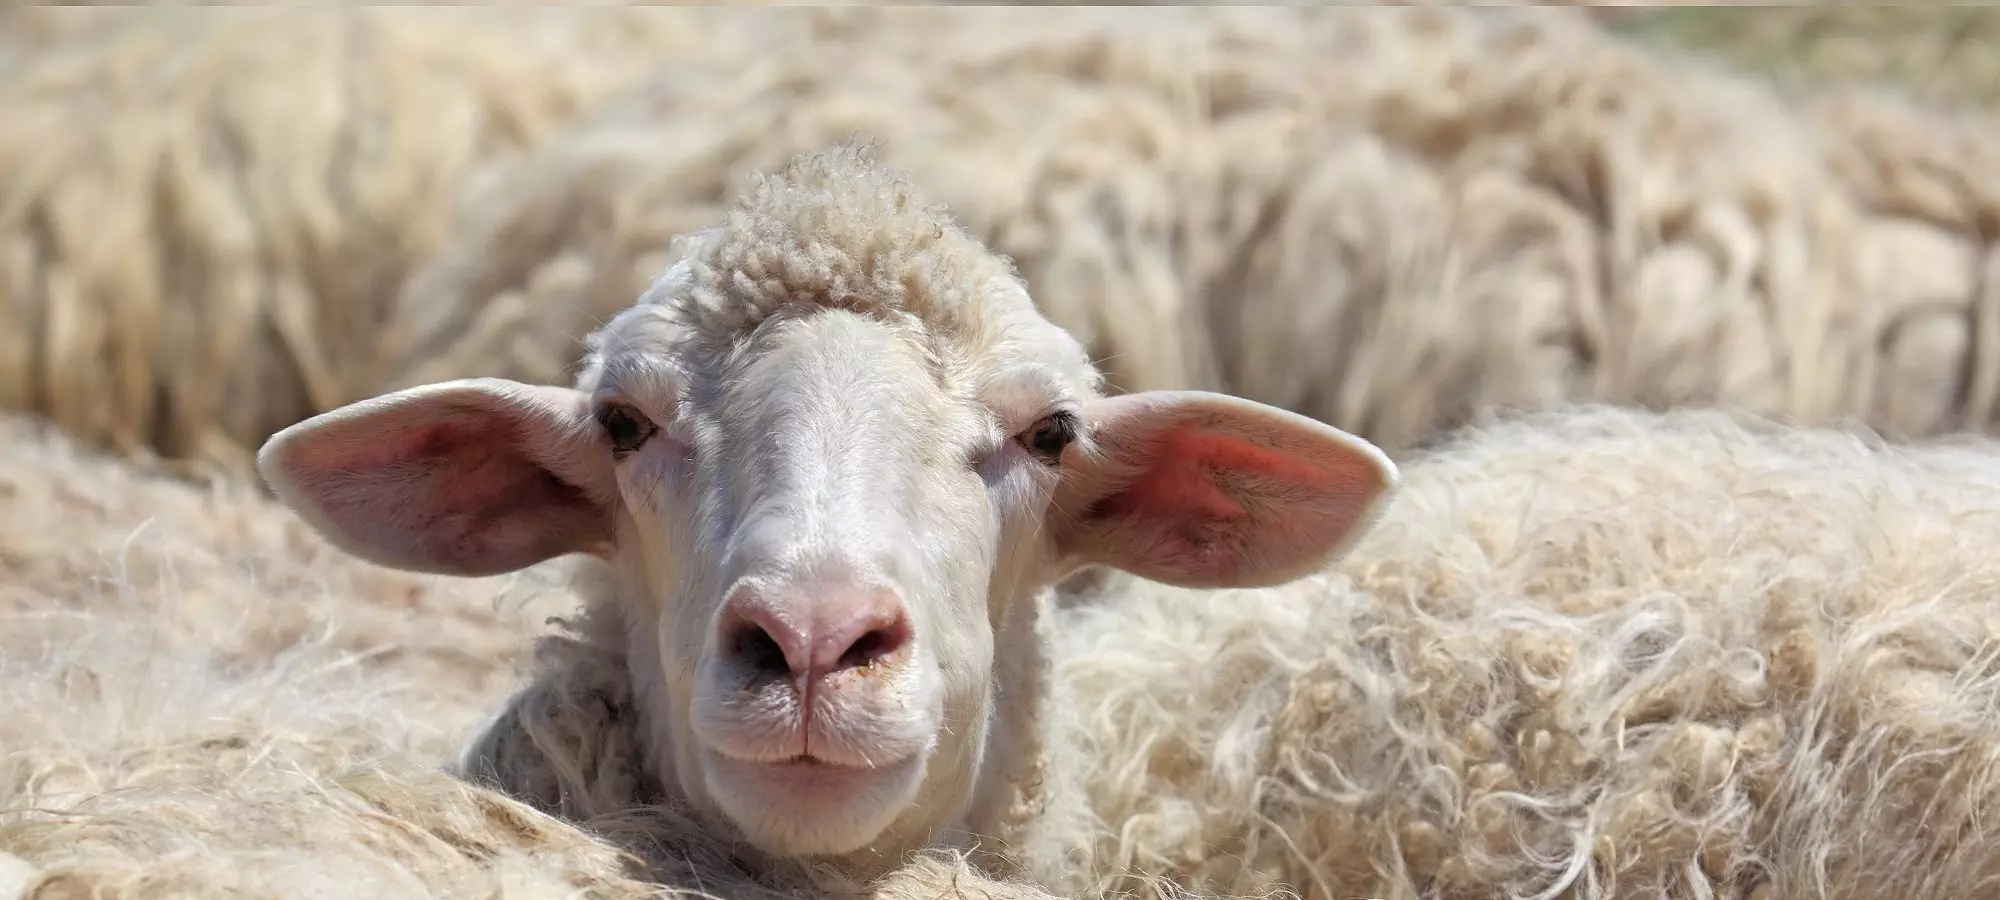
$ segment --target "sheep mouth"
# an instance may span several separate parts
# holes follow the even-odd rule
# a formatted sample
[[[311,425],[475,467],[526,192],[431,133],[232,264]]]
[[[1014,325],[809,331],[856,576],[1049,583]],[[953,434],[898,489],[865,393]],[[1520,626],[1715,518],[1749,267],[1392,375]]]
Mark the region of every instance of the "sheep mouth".
[[[717,748],[710,748],[719,759],[746,769],[780,772],[810,772],[845,773],[863,775],[897,767],[907,762],[907,758],[901,757],[892,760],[876,761],[851,761],[811,752],[798,752],[782,756],[748,756],[722,752]]]
[[[791,767],[858,768],[829,761],[808,753],[800,753],[787,758],[774,761],[771,765]]]
[[[761,765],[768,768],[783,771],[812,771],[866,774],[877,772],[907,762],[902,757],[882,764],[850,762],[831,759],[812,753],[800,753],[785,758],[763,761]]]
[[[748,743],[708,740],[701,741],[705,751],[714,756],[717,760],[746,771],[761,771],[775,774],[796,773],[816,773],[860,776],[903,768],[913,760],[925,756],[921,747],[889,746],[878,741],[862,744],[834,733],[809,741],[798,735],[790,735],[782,742],[766,740]]]
[[[851,803],[889,789],[891,793],[914,791],[925,770],[925,760],[920,754],[881,765],[867,765],[831,760],[817,755],[802,753],[758,761],[735,759],[717,754],[710,763],[709,777],[721,779],[729,792],[744,792],[770,800],[776,798],[798,805],[796,812],[818,807]]]

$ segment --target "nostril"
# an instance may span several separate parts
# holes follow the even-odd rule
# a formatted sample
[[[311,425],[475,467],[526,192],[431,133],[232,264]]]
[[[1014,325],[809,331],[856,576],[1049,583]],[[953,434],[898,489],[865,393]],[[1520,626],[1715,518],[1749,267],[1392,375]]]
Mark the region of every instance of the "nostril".
[[[774,678],[814,678],[877,665],[905,651],[914,639],[913,624],[899,596],[892,591],[847,588],[810,595],[791,589],[777,596],[781,603],[771,603],[748,589],[732,592],[722,611],[712,647],[733,671],[748,679],[749,685],[763,684]]]
[[[771,609],[747,596],[733,598],[727,607],[716,646],[736,666],[759,679],[765,676],[785,676],[804,673],[809,662],[810,650],[809,636]]]
[[[880,624],[865,631],[841,652],[831,671],[841,671],[869,666],[898,652],[910,640],[910,627],[906,616],[897,614],[884,624]]]
[[[756,623],[747,621],[741,624],[734,641],[733,653],[745,667],[760,675],[784,676],[789,674],[790,668],[782,646],[766,631]]]

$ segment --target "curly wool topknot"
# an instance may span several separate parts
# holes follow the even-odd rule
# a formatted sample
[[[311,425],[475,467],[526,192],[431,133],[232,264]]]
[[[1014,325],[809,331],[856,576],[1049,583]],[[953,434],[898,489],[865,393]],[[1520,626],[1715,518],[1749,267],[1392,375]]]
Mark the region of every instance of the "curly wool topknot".
[[[966,232],[942,204],[924,202],[905,174],[881,165],[867,144],[850,143],[796,156],[776,172],[754,176],[716,226],[681,238],[683,274],[663,286],[686,291],[684,311],[699,327],[719,338],[743,336],[787,306],[839,307],[961,339],[995,316],[1033,311],[1023,284],[1008,265]],[[658,285],[641,296],[639,303],[667,303]],[[992,291],[994,285],[1013,287],[1013,291]]]

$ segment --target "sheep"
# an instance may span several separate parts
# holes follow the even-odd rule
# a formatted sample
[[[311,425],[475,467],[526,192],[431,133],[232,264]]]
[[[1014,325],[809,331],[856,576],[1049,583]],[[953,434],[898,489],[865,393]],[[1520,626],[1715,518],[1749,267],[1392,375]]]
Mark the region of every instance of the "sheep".
[[[1991,745],[1992,593],[1998,450],[1989,442],[1890,447],[1862,432],[1787,429],[1713,413],[1582,409],[1479,424],[1404,461],[1396,502],[1334,571],[1285,603],[1187,606],[1173,593],[1113,580],[1066,611],[1055,656],[1096,756],[1083,781],[1116,837],[1098,869],[1180,869],[1189,883],[1299,883],[1315,898],[1535,895],[1575,845],[1544,838],[1569,827],[1602,837],[1583,870],[1599,882],[1571,898],[1700,896],[1691,889],[1646,890],[1649,879],[1692,870],[1736,873],[1713,897],[1979,897],[1983,843],[1955,840],[1955,824],[1990,822],[1989,754],[1948,750]],[[0,424],[0,854],[0,883],[21,876],[48,897],[355,895],[449,897],[653,897],[659,886],[621,872],[616,853],[692,843],[669,824],[607,814],[577,830],[431,771],[501,698],[535,623],[572,605],[555,564],[526,583],[408,576],[355,561],[252,492],[171,483],[77,449],[58,430]],[[508,709],[553,717],[523,748],[623,752],[605,731],[570,730],[594,709],[515,696]],[[908,897],[1005,895],[946,860],[899,880]],[[617,651],[558,631],[541,639],[598,667]],[[724,865],[700,858],[682,883],[730,897]],[[1960,795],[1920,828],[1894,816],[1938,795]],[[589,779],[598,761],[568,758],[557,771]],[[1763,868],[1793,873],[1754,884]]]
[[[1031,887],[959,867],[1014,852],[1099,896],[1161,876],[1202,891],[1247,897],[1290,885],[1314,900],[1359,897],[1981,897],[1990,894],[2000,861],[1980,835],[1996,825],[1996,619],[1989,601],[2000,571],[1987,549],[2000,529],[2000,445],[1983,438],[1896,445],[1862,430],[1798,429],[1718,411],[1584,408],[1485,422],[1397,461],[1394,500],[1331,569],[1258,590],[1191,590],[1115,574],[1043,616],[1048,660],[1044,768],[1025,779],[1016,837],[994,847],[927,854],[872,891],[1038,895]],[[0,641],[0,746],[0,846],[42,893],[294,895],[320,886],[395,895],[647,896],[656,880],[744,897],[797,870],[752,858],[660,798],[613,795],[645,742],[623,617],[595,603],[572,631],[543,639],[547,669],[475,741],[462,768],[476,779],[542,765],[559,803],[592,809],[573,825],[477,785],[453,784],[421,766],[497,692],[490,650],[526,626],[480,627],[479,580],[427,579],[348,560],[304,521],[239,496],[139,479],[107,463],[37,463],[33,440],[5,432],[0,573],[12,615]],[[398,633],[433,638],[400,655],[352,630],[389,617],[351,615],[356,606],[409,609]],[[73,608],[102,599],[79,575],[104,577],[123,591],[166,588],[116,607]],[[582,555],[549,565],[612,578],[612,567]],[[266,631],[273,611],[315,626]],[[108,523],[82,542],[51,530]],[[619,847],[661,869],[625,870]]]
[[[1394,451],[1486,411],[1592,400],[1658,407],[1719,404],[1823,425],[1851,417],[1913,437],[1992,424],[2000,375],[1981,332],[1984,237],[2000,209],[1983,119],[1845,91],[1796,98],[1746,77],[1620,42],[1574,10],[1252,8],[1117,9],[842,10],[815,34],[781,39],[753,70],[715,57],[677,60],[467,188],[449,240],[405,284],[390,388],[484,372],[535,381],[570,377],[581,335],[651,282],[675,235],[717,214],[735,178],[854,132],[874,137],[885,159],[916,172],[988,244],[1017,261],[1050,317],[1085,342],[1115,391],[1179,387],[1223,391],[1313,416]],[[514,321],[476,335],[462,323],[498,305],[520,310]]]
[[[1732,412],[1584,406],[1479,421],[1404,459],[1395,503],[1333,570],[1278,589],[1202,596],[1119,575],[1068,598],[1050,628],[1054,684],[1068,687],[1075,771],[1088,800],[1093,847],[1069,856],[1098,897],[1148,885],[1136,873],[1232,897],[1293,888],[1309,899],[1442,897],[1695,898],[1981,898],[2000,876],[2000,850],[1980,838],[2000,817],[1999,621],[1991,607],[2000,567],[1987,549],[2000,534],[2000,444],[1990,439],[1895,445],[1862,428],[1801,428]],[[467,753],[478,774],[507,773],[532,804],[564,816],[598,817],[649,801],[597,773],[629,763],[631,709],[576,701],[628,694],[621,636],[579,629],[542,638],[544,667]]]
[[[1311,419],[1227,395],[1157,390],[1103,397],[1080,343],[1035,311],[1016,274],[869,154],[844,145],[755,180],[716,226],[691,233],[653,286],[594,335],[574,388],[471,379],[410,388],[311,419],[275,435],[258,457],[274,493],[338,546],[388,567],[472,575],[570,558],[585,613],[540,646],[545,668],[470,744],[458,770],[553,814],[594,822],[655,807],[712,822],[768,858],[826,859],[861,876],[925,846],[969,851],[987,875],[1078,898],[1174,887],[1232,897],[1294,890],[1308,897],[1984,897],[2000,879],[2000,851],[1975,838],[2000,820],[2000,620],[1987,609],[2000,569],[1982,549],[2000,534],[2000,443],[1979,439],[1896,445],[1859,429],[1802,428],[1727,410],[1582,407],[1491,419],[1396,462],[1374,445]],[[876,763],[900,745],[945,762],[857,787],[743,778],[711,746],[778,760],[815,745]],[[864,580],[821,554],[909,547],[894,576],[909,610],[875,607]],[[791,688],[864,631],[849,685],[805,722]],[[1243,439],[1201,461],[1214,479],[1155,492],[1170,453]],[[1107,575],[1059,599],[1051,587],[1078,562]],[[822,643],[797,623],[829,614],[857,625]],[[904,476],[926,465],[965,466],[958,498],[944,481]],[[1185,440],[1163,423],[1135,427],[1117,410],[1211,432]],[[1252,523],[1272,515],[1256,543],[1203,514]],[[1067,424],[1048,384],[1084,398]],[[881,715],[879,684],[917,701]],[[944,673],[979,683],[954,703],[929,699],[957,687]],[[1019,359],[1038,360],[1042,378],[1001,375]],[[860,719],[873,746],[835,730]]]
[[[761,868],[754,879],[730,874],[731,848],[689,829],[667,853],[645,840],[622,841],[615,821],[578,826],[453,775],[449,765],[464,737],[516,685],[525,647],[547,618],[575,605],[555,566],[502,579],[441,579],[372,567],[326,543],[254,485],[224,480],[206,486],[161,476],[84,443],[47,421],[0,415],[0,759],[0,897],[12,898],[345,897],[551,900],[785,896],[802,900],[1053,899],[1023,886],[982,879],[958,854],[927,854],[876,883],[858,884],[807,871]],[[655,835],[665,826],[658,816],[643,821]]]
[[[1081,343],[1040,315],[1018,274],[862,145],[838,144],[754,180],[719,224],[689,234],[682,258],[591,338],[592,350],[573,388],[476,377],[407,388],[331,411],[279,431],[259,450],[258,467],[275,495],[334,544],[381,566],[440,574],[490,577],[565,556],[597,561],[577,581],[600,631],[621,638],[647,781],[765,856],[819,860],[868,878],[928,848],[959,849],[1068,824],[1063,814],[1022,812],[1075,795],[1031,786],[1051,773],[1042,740],[1050,693],[1041,622],[1055,583],[1083,567],[1106,566],[1192,587],[1250,587],[1287,581],[1339,556],[1366,528],[1393,491],[1397,469],[1375,446],[1298,414],[1215,393],[1142,391],[1107,399]],[[1082,888],[1060,856],[992,870],[1070,894]]]

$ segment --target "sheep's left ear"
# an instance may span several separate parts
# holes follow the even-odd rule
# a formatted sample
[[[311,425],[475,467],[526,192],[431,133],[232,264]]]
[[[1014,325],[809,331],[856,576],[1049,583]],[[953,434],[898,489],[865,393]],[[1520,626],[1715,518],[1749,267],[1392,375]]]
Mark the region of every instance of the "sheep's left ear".
[[[1062,460],[1064,473],[1049,511],[1059,550],[1075,565],[1102,564],[1165,583],[1207,588],[1264,586],[1291,580],[1331,563],[1371,526],[1397,485],[1399,471],[1386,454],[1369,442],[1302,415],[1228,395],[1195,391],[1148,391],[1098,400],[1084,410],[1090,439],[1076,443]]]

